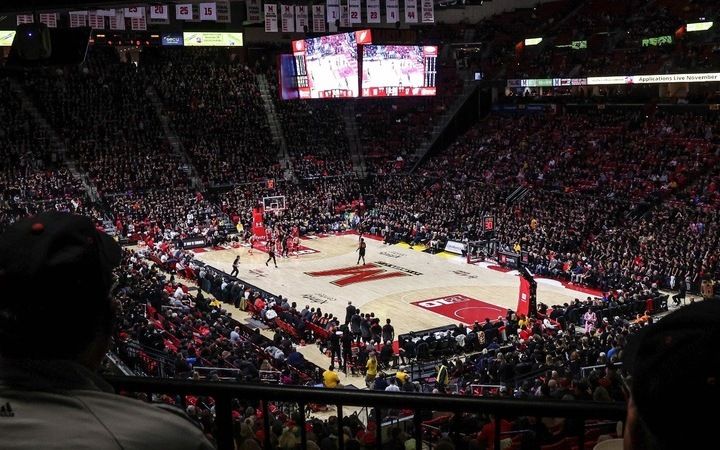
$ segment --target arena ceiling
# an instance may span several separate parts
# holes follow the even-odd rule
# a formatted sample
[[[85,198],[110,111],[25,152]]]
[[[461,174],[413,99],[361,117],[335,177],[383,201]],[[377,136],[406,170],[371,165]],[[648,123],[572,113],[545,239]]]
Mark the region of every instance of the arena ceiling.
[[[76,1],[68,0],[2,0],[0,3],[0,13],[5,12],[28,12],[31,10],[37,10],[77,8],[86,8],[110,6],[132,6],[141,3],[153,3],[149,1],[142,2],[142,0],[133,2],[129,1],[124,2],[115,0]],[[176,3],[172,0],[163,0],[163,3]]]

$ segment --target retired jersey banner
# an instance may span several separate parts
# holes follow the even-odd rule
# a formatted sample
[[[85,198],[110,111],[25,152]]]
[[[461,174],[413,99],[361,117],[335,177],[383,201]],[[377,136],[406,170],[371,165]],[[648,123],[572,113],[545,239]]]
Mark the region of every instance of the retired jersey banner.
[[[417,0],[405,0],[405,23],[418,23],[417,4]]]
[[[87,11],[74,11],[69,13],[70,24],[70,28],[75,28],[88,26],[88,15]]]
[[[246,5],[247,21],[253,23],[259,23],[261,20],[261,0],[246,0]]]
[[[367,23],[371,23],[375,24],[377,23],[381,23],[380,10],[380,0],[367,0],[366,7],[367,5]]]
[[[295,5],[295,32],[303,32],[308,25],[309,16],[308,12],[309,8],[307,5]]]
[[[193,8],[192,4],[176,4],[176,20],[193,20]]]
[[[215,2],[210,2],[206,3],[199,3],[200,11],[200,21],[217,21],[217,10]]]
[[[167,20],[169,18],[168,7],[167,5],[150,5],[150,18],[153,19]]]
[[[278,32],[278,25],[277,4],[264,4],[264,10],[265,32]]]
[[[312,5],[312,31],[315,33],[322,33],[326,31],[325,5]]]
[[[39,16],[40,22],[45,24],[50,28],[57,28],[57,13],[40,13]]]
[[[118,10],[115,16],[109,18],[109,26],[110,30],[116,30],[120,31],[125,30],[125,18],[123,14],[122,10]]]
[[[327,0],[327,22],[329,26],[328,30],[332,32],[337,31],[337,25],[336,25],[341,18],[340,0]]]
[[[135,6],[134,7],[130,7],[124,8],[124,16],[128,18],[140,18],[145,16],[145,7]]]
[[[347,5],[341,5],[340,23],[340,27],[345,28],[346,28],[350,27],[349,16],[349,9]]]
[[[280,5],[281,11],[281,31],[284,33],[291,32],[295,32],[294,25],[294,19],[295,21],[294,13],[294,9],[293,5]]]
[[[350,25],[356,24],[362,22],[361,11],[361,0],[348,0],[348,4],[349,20]]]
[[[393,24],[399,21],[399,0],[386,0],[386,22],[392,24]]]
[[[427,24],[431,24],[435,22],[434,11],[434,4],[433,0],[421,0],[422,23]]]

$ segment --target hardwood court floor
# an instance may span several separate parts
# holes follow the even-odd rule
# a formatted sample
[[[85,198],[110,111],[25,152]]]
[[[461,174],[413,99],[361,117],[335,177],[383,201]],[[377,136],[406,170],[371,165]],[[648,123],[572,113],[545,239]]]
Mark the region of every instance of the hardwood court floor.
[[[241,255],[238,277],[269,292],[286,297],[297,303],[299,309],[306,305],[317,307],[344,320],[347,302],[351,301],[363,312],[372,312],[383,321],[389,317],[398,334],[461,322],[469,323],[489,317],[494,320],[508,308],[516,309],[520,281],[516,272],[504,272],[493,269],[489,263],[469,265],[462,257],[445,253],[434,255],[413,249],[404,244],[389,246],[375,240],[367,239],[366,266],[356,265],[357,257],[356,249],[358,238],[355,234],[302,240],[301,245],[317,252],[289,258],[278,258],[278,268],[265,266],[266,254],[257,250],[250,256],[247,248],[200,252],[197,258],[219,269],[230,272],[233,260],[237,254]],[[538,279],[538,301],[550,305],[587,297],[588,293],[567,288],[555,280]]]

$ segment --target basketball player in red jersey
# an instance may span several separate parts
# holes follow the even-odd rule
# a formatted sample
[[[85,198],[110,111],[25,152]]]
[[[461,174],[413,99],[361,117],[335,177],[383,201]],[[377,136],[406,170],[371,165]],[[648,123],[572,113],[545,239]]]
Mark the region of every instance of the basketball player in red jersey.
[[[257,237],[253,234],[252,233],[248,240],[250,245],[248,252],[249,255],[253,255],[253,251],[255,243],[257,239]]]
[[[293,252],[296,257],[299,257],[299,237],[297,236],[293,236],[292,239],[292,246]]]

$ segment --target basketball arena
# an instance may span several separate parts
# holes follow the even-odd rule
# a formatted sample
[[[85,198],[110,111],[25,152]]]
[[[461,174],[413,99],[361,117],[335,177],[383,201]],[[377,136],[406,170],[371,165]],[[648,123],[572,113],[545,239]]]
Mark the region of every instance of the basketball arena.
[[[718,280],[720,275],[720,39],[717,2],[709,0],[598,1],[594,0],[335,0],[274,3],[270,0],[164,1],[160,2],[7,0],[0,9],[0,448],[147,449],[526,449],[541,450],[706,448],[715,425],[702,406],[717,401]]]

